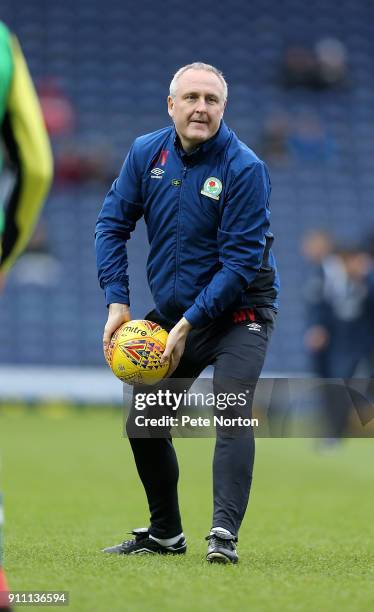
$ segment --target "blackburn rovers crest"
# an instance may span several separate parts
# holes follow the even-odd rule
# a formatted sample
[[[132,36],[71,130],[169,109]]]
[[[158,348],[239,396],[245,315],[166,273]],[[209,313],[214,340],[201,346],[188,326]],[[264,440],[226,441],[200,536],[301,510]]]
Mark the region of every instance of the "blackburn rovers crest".
[[[222,191],[222,184],[220,180],[214,177],[209,177],[204,183],[204,185],[201,191],[201,194],[209,197],[213,199],[218,200]]]

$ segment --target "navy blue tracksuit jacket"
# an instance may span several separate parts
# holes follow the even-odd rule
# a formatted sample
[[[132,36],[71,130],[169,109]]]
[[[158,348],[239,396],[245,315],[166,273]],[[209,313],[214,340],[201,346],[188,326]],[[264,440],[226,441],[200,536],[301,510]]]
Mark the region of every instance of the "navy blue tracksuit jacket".
[[[220,128],[214,137],[202,144],[191,154],[186,154],[180,146],[174,127],[168,127],[137,138],[132,146],[119,175],[106,197],[97,222],[96,233],[97,262],[100,285],[105,290],[106,302],[129,304],[126,243],[138,220],[144,215],[147,228],[150,248],[147,266],[148,280],[157,310],[166,318],[176,322],[182,315],[196,328],[203,327],[226,312],[246,307],[267,306],[276,309],[279,284],[275,261],[272,251],[273,236],[269,230],[269,200],[271,188],[266,166],[222,121]]]

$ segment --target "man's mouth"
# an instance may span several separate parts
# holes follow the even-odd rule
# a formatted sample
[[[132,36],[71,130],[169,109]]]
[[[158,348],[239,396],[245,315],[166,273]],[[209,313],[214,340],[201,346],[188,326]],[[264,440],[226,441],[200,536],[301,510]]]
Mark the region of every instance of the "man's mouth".
[[[195,123],[205,125],[207,124],[207,122],[202,120],[191,120],[190,123]]]

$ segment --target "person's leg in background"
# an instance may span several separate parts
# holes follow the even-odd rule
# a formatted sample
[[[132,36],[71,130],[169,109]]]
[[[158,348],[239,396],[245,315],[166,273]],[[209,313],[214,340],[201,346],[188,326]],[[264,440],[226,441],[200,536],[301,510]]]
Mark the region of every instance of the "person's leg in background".
[[[321,449],[334,447],[348,434],[349,421],[353,406],[352,401],[346,381],[355,376],[355,372],[360,359],[360,348],[354,337],[354,333],[350,334],[346,333],[345,326],[341,325],[338,329],[332,341],[329,353],[328,370],[328,374],[322,385],[322,417],[323,437]]]

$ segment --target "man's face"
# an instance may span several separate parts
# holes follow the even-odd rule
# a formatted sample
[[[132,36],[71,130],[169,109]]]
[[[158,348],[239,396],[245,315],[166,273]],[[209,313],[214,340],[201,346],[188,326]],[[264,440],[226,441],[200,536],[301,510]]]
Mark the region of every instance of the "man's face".
[[[209,139],[218,131],[225,107],[224,92],[223,86],[218,76],[209,71],[189,69],[180,76],[178,80],[175,98],[168,96],[168,112],[174,122],[176,130],[184,150],[189,153],[201,143]]]

